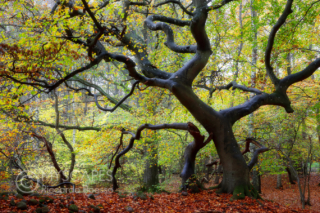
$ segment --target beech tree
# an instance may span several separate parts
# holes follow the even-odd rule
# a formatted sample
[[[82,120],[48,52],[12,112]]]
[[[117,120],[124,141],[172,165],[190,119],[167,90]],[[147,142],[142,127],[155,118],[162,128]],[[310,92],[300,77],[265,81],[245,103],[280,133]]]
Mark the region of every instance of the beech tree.
[[[203,77],[203,72],[213,53],[211,43],[206,27],[209,13],[214,13],[230,4],[237,4],[232,0],[224,0],[220,2],[200,0],[193,0],[189,6],[184,6],[185,2],[171,0],[160,2],[150,1],[132,2],[128,0],[122,1],[120,17],[104,19],[103,13],[98,12],[104,9],[112,13],[108,5],[117,2],[105,1],[89,5],[86,0],[76,1],[57,1],[52,5],[51,13],[52,21],[48,22],[50,15],[46,14],[42,17],[39,26],[46,27],[57,27],[60,35],[55,37],[62,43],[57,43],[55,47],[46,48],[44,44],[36,50],[28,50],[22,46],[12,46],[8,44],[0,44],[0,50],[3,55],[7,55],[7,62],[3,62],[1,77],[19,84],[32,86],[40,92],[48,93],[63,85],[71,89],[87,91],[89,95],[94,96],[98,109],[106,111],[113,111],[125,101],[139,84],[149,87],[156,87],[169,91],[186,108],[208,133],[208,140],[204,141],[204,137],[194,125],[195,130],[190,130],[190,125],[182,124],[163,124],[163,128],[183,129],[193,132],[195,140],[193,150],[187,148],[185,154],[186,163],[181,176],[185,182],[194,172],[192,167],[197,151],[212,140],[217,151],[223,168],[223,179],[218,187],[220,193],[233,193],[235,198],[241,198],[245,196],[259,197],[250,183],[249,173],[256,162],[258,154],[268,149],[251,139],[246,142],[253,141],[263,147],[256,150],[252,159],[248,165],[243,156],[232,129],[233,125],[242,118],[258,110],[261,106],[272,105],[281,106],[288,114],[294,111],[287,93],[290,86],[311,76],[320,66],[320,58],[309,61],[301,71],[291,72],[281,78],[279,73],[275,72],[274,47],[277,42],[277,34],[281,28],[285,26],[289,17],[300,12],[295,8],[293,0],[281,1],[277,8],[281,11],[279,17],[269,22],[274,24],[267,30],[268,36],[262,61],[265,65],[258,72],[264,72],[269,87],[262,86],[255,88],[239,84],[233,81],[225,85],[215,86],[210,88],[206,86],[206,78],[202,78],[202,85],[195,79]],[[72,87],[69,81],[76,81],[76,76],[104,62],[124,65],[126,74],[136,81],[132,85],[131,92],[109,110],[99,105],[96,94],[86,87]],[[165,71],[156,67],[150,59],[148,49],[150,45],[145,41],[152,38],[147,37],[149,31],[160,31],[166,35],[165,46],[177,54],[189,54],[193,57],[186,57],[182,66],[175,70],[169,69]],[[254,94],[243,103],[218,111],[199,98],[194,90],[194,85],[209,90],[211,96],[218,90],[236,89]],[[18,53],[25,57],[32,51],[38,53],[45,61],[60,54],[60,50],[66,48],[64,53],[70,58],[68,62],[83,57],[83,52],[68,49],[66,44],[85,49],[87,53],[86,59],[87,64],[76,69],[80,65],[73,66],[71,70],[61,68],[55,64],[36,66],[30,70],[28,65],[22,63],[18,64],[19,59]],[[137,30],[127,27],[128,16],[134,12],[141,13],[146,16],[142,33],[144,38],[139,37]],[[159,8],[164,5],[172,5],[176,11],[181,10],[177,18],[149,13],[149,7]],[[191,33],[193,42],[189,45],[179,45],[175,42],[174,34],[186,26]],[[139,139],[142,129],[150,126],[146,125],[138,129],[137,134],[125,132],[132,135],[129,146],[117,156],[114,171],[114,176],[118,166],[117,159],[132,147],[134,140]],[[112,52],[114,46],[127,48],[122,54],[117,51]],[[311,9],[318,1],[314,1],[305,11],[305,17]],[[77,26],[72,26],[68,20],[78,19]],[[225,10],[225,14],[237,12],[230,10]],[[132,53],[127,55],[126,51]]]

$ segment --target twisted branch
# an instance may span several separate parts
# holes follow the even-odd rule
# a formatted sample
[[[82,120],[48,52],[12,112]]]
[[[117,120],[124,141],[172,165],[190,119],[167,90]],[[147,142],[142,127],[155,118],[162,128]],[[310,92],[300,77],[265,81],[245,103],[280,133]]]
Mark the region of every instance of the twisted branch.
[[[194,14],[186,9],[182,4],[180,1],[172,0],[166,0],[166,1],[159,3],[155,5],[154,6],[154,7],[158,7],[166,4],[171,3],[179,5],[182,10],[187,14],[191,16],[195,15]]]
[[[97,95],[95,94],[94,93],[95,102],[97,106],[100,110],[113,112],[116,109],[129,97],[133,94],[135,87],[140,81],[135,81],[132,86],[130,93],[128,94],[117,103],[114,107],[110,109],[104,108],[100,106],[97,99]]]
[[[258,89],[254,88],[250,88],[242,85],[237,84],[236,81],[233,81],[229,83],[229,84],[221,86],[215,86],[215,88],[211,88],[205,85],[193,85],[196,87],[202,88],[208,90],[210,98],[211,98],[213,93],[217,90],[229,90],[232,86],[232,90],[238,89],[244,91],[254,93],[259,95],[263,93],[263,92]]]
[[[277,86],[279,82],[279,80],[275,75],[273,71],[273,67],[272,67],[270,62],[271,58],[271,54],[274,43],[275,38],[276,34],[280,28],[285,22],[288,16],[293,12],[291,8],[293,0],[288,0],[284,10],[282,14],[279,18],[275,25],[273,27],[269,35],[267,47],[265,53],[265,62],[267,73],[271,80],[274,85]]]
[[[165,33],[167,37],[167,41],[164,44],[171,50],[178,53],[196,53],[197,46],[195,45],[180,46],[175,44],[174,40],[174,36],[172,28],[167,24],[165,23],[169,23],[174,24],[180,26],[185,26],[190,25],[190,21],[184,21],[167,17],[166,16],[156,15],[152,15],[147,17],[144,23],[150,30],[154,31],[161,30]],[[155,24],[154,21],[162,21]]]
[[[115,161],[115,165],[112,172],[112,177],[113,189],[114,191],[119,188],[115,177],[117,170],[117,169],[121,167],[120,162],[120,157],[126,154],[133,146],[135,140],[140,140],[141,136],[141,132],[145,129],[157,130],[162,129],[170,129],[187,130],[188,128],[188,124],[184,123],[174,123],[172,124],[164,124],[156,125],[144,124],[139,127],[136,132],[136,134],[133,133],[129,131],[126,131],[122,130],[122,134],[131,134],[132,136],[128,145],[125,149],[124,149],[116,156]],[[122,136],[120,139],[122,140]]]
[[[246,144],[245,149],[242,153],[242,155],[243,155],[248,152],[250,152],[249,145],[250,147],[250,143],[256,144],[255,145],[259,148],[255,150],[253,156],[251,160],[248,164],[248,168],[251,170],[256,163],[257,163],[258,159],[258,155],[261,153],[268,151],[269,149],[258,142],[253,138],[246,138]]]

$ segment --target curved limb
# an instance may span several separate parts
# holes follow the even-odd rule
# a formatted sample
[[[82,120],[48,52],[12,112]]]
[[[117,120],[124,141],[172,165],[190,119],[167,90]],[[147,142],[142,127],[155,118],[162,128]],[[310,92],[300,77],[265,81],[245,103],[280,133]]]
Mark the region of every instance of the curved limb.
[[[188,9],[184,7],[180,1],[172,0],[166,0],[166,1],[159,3],[155,5],[154,6],[154,7],[158,7],[166,4],[171,3],[179,5],[182,10],[187,14],[191,16],[195,15],[191,12],[187,10]]]
[[[18,175],[21,175],[28,180],[30,180],[44,188],[56,188],[62,185],[69,184],[73,186],[73,192],[75,192],[75,184],[70,182],[64,182],[57,184],[59,185],[54,186],[46,185],[41,182],[41,180],[32,178],[28,176],[28,174],[16,161],[11,159],[13,158],[7,155],[0,149],[0,153],[1,153],[13,163],[14,163],[15,167],[21,170],[21,173]],[[39,135],[39,139],[43,140],[43,139],[47,140],[44,137],[40,136]],[[60,176],[64,176],[62,172],[62,170],[59,171]],[[47,142],[46,142],[46,146],[49,147],[51,147],[47,145],[49,143]],[[37,136],[33,135],[33,136],[37,137],[38,135]]]
[[[67,140],[64,134],[59,128],[59,116],[58,101],[58,97],[55,91],[54,92],[55,100],[55,104],[56,120],[56,130],[58,134],[59,134],[62,139],[62,140],[64,143],[68,148],[71,154],[71,166],[70,164],[68,179],[64,180],[65,181],[70,181],[72,177],[72,173],[74,169],[75,163],[75,155],[74,150],[72,146]]]
[[[54,153],[52,149],[52,145],[48,142],[46,138],[37,134],[34,132],[33,131],[31,136],[32,136],[44,142],[51,159],[53,165],[59,174],[60,176],[60,183],[61,183],[67,180],[66,176],[64,175],[63,171],[60,167],[57,161]]]
[[[169,18],[164,16],[158,15],[152,15],[147,17],[144,23],[150,30],[154,31],[161,30],[165,33],[167,37],[167,41],[165,43],[166,46],[173,51],[179,53],[196,53],[197,46],[195,45],[179,46],[175,44],[174,39],[174,35],[172,29],[168,24],[164,23],[165,22],[173,24],[180,26],[185,26],[190,24],[190,21],[182,21],[177,19]],[[161,21],[163,22],[153,23],[155,21]]]
[[[222,109],[219,113],[224,116],[230,119],[230,123],[233,125],[236,121],[246,116],[255,111],[262,106],[267,105],[275,105],[284,107],[287,112],[289,113],[293,112],[290,101],[286,93],[280,93],[276,91],[277,92],[275,92],[271,94],[263,93],[259,95],[256,95],[246,102],[240,105],[223,110]]]
[[[260,95],[255,96],[243,104],[219,112],[231,119],[232,124],[237,120],[251,113],[256,110],[261,106],[268,105],[276,105],[284,107],[287,113],[291,113],[294,111],[291,106],[291,103],[286,93],[287,88],[295,83],[303,80],[311,76],[320,66],[320,58],[318,58],[311,63],[303,70],[299,72],[289,75],[284,78],[280,80],[274,75],[272,67],[270,63],[271,53],[276,33],[279,29],[284,23],[286,19],[292,11],[291,8],[292,4],[292,0],[288,0],[285,8],[282,14],[272,29],[271,33],[270,33],[267,47],[265,55],[265,60],[267,72],[275,86],[276,91],[271,94],[264,93]]]
[[[112,176],[113,189],[114,191],[119,188],[117,181],[115,177],[117,170],[117,169],[121,167],[120,162],[120,157],[124,155],[133,147],[134,143],[135,140],[139,140],[141,137],[141,132],[145,129],[157,130],[164,129],[172,129],[187,130],[188,128],[188,124],[184,123],[175,123],[171,124],[165,124],[155,125],[145,124],[140,126],[137,130],[136,134],[135,134],[131,132],[122,130],[122,134],[131,134],[132,136],[129,143],[127,147],[118,154],[115,159],[115,165],[112,172],[111,176]],[[121,136],[121,140],[120,143],[122,141],[122,137]]]
[[[86,1],[85,0],[81,0],[86,10],[93,21],[95,25],[99,30],[101,32],[105,31],[104,30],[104,29],[100,24],[95,17],[93,13],[89,7]]]
[[[269,149],[258,142],[253,138],[246,138],[246,144],[245,149],[242,153],[242,155],[243,155],[248,152],[250,152],[249,147],[251,142],[252,143],[254,144],[259,148],[255,150],[253,156],[251,160],[248,164],[249,169],[251,170],[257,162],[258,160],[258,155],[261,153],[268,151]]]
[[[97,99],[97,95],[95,94],[94,93],[95,102],[97,106],[100,110],[113,112],[116,109],[129,97],[133,94],[135,87],[139,82],[140,81],[135,81],[132,86],[130,93],[128,94],[117,103],[114,107],[110,109],[104,108],[100,106]]]
[[[182,179],[182,187],[185,191],[186,189],[186,184],[187,180],[192,179],[194,179],[192,177],[195,173],[195,164],[196,156],[199,150],[205,146],[212,140],[213,134],[211,133],[208,138],[204,141],[205,137],[201,135],[199,130],[195,125],[190,122],[188,124],[188,129],[189,133],[193,136],[194,140],[193,142],[189,143],[185,150],[184,157],[185,161],[183,169],[180,175]],[[192,186],[192,188],[196,190],[197,189],[193,188],[198,186]]]
[[[85,127],[77,126],[73,126],[63,125],[59,124],[58,127],[61,128],[65,129],[66,130],[71,130],[75,129],[79,131],[84,131],[88,130],[101,131],[101,128],[100,127],[96,127],[84,126]],[[39,120],[35,120],[33,121],[35,125],[45,126],[53,128],[56,128],[56,125],[54,124],[47,123]]]
[[[271,54],[274,43],[275,37],[277,32],[280,28],[285,22],[288,16],[293,12],[291,8],[293,1],[294,0],[288,0],[285,8],[282,14],[279,18],[275,25],[273,27],[269,35],[267,47],[265,53],[265,62],[267,73],[271,80],[274,85],[277,86],[279,82],[279,79],[278,79],[273,71],[273,69],[270,62],[271,60]]]
[[[95,84],[93,84],[87,81],[80,78],[75,77],[69,81],[76,81],[86,86],[94,88],[97,90],[111,102],[115,104],[118,104],[119,102],[120,101],[112,97],[107,93],[99,86]],[[85,90],[90,94],[87,95],[91,96],[94,96],[89,89],[85,88],[73,88],[69,85],[67,85],[67,87],[74,90],[74,91]],[[126,104],[122,104],[118,106],[127,111],[130,111],[132,107]]]
[[[236,81],[233,81],[228,84],[223,86],[216,86],[213,88],[211,88],[205,85],[193,85],[196,87],[203,88],[209,91],[209,95],[211,99],[213,93],[217,90],[229,90],[232,86],[232,90],[238,89],[240,90],[249,92],[257,94],[260,94],[264,93],[255,88],[251,88],[241,85],[237,84]]]

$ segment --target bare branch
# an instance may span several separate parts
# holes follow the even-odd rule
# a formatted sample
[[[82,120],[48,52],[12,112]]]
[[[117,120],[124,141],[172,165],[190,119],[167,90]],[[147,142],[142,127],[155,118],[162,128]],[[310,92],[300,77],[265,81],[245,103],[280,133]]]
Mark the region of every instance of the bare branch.
[[[187,14],[191,16],[195,15],[194,14],[186,9],[182,4],[180,1],[172,0],[166,0],[166,1],[159,3],[155,5],[154,6],[154,7],[158,7],[169,3],[178,4],[183,11]]]
[[[86,127],[76,126],[72,126],[62,125],[60,124],[59,123],[58,128],[62,128],[66,130],[71,130],[75,129],[81,131],[91,130],[96,131],[101,131],[101,128],[97,127],[88,127],[90,126]],[[45,123],[45,122],[37,120],[38,121],[32,121],[36,124],[35,125],[45,126],[53,128],[56,128],[56,125],[54,124]]]
[[[205,85],[193,85],[196,87],[205,89],[209,91],[209,95],[211,99],[213,93],[217,90],[229,90],[232,86],[232,90],[239,89],[243,91],[245,91],[257,94],[261,94],[264,93],[255,88],[249,88],[245,86],[237,84],[235,81],[233,81],[228,84],[223,86],[215,86],[215,88],[211,88]]]
[[[99,86],[95,84],[93,84],[83,79],[76,77],[75,77],[70,80],[71,81],[76,81],[86,86],[94,88],[97,90],[111,102],[115,104],[118,104],[119,102],[120,101],[112,97],[107,93]],[[132,107],[126,104],[120,104],[122,105],[118,106],[127,111],[130,111]],[[88,92],[90,96],[94,96],[95,95],[91,93],[91,91],[85,88],[74,89],[73,87],[73,89],[77,91],[78,90],[83,90],[81,89],[88,91]]]
[[[222,115],[229,119],[230,119],[230,123],[233,125],[236,121],[245,116],[248,115],[256,110],[262,106],[267,105],[275,105],[284,107],[285,109],[288,113],[292,113],[294,111],[292,110],[290,101],[288,97],[285,93],[273,92],[275,93],[270,94],[264,93],[255,96],[251,98],[251,99],[240,105],[223,110],[219,112]]]
[[[56,129],[57,133],[61,136],[62,140],[64,143],[68,148],[71,154],[71,166],[70,164],[68,179],[64,181],[70,181],[72,177],[72,173],[74,169],[75,163],[75,155],[74,150],[72,146],[67,140],[63,132],[59,130],[59,116],[58,101],[58,97],[55,91],[54,90],[55,102],[56,122]]]
[[[292,74],[280,80],[279,87],[279,91],[284,92],[288,89],[289,86],[297,82],[302,81],[307,78],[311,76],[320,66],[320,58],[318,58],[311,63],[303,70],[299,72]]]
[[[128,131],[122,131],[122,134],[131,134],[132,136],[129,143],[127,147],[118,154],[115,159],[115,165],[113,169],[112,174],[113,190],[115,191],[118,187],[117,181],[115,177],[117,170],[117,169],[121,167],[120,162],[120,160],[119,162],[121,156],[126,154],[133,146],[135,140],[139,140],[141,137],[141,132],[145,129],[157,130],[162,129],[171,129],[188,130],[188,124],[186,123],[174,123],[172,124],[167,124],[155,125],[145,124],[140,126],[137,130],[136,134],[133,133]]]
[[[101,9],[102,9],[107,6],[110,2],[110,0],[106,0],[100,4],[99,7],[96,12]]]
[[[109,109],[104,108],[100,106],[97,99],[97,96],[98,95],[94,94],[95,102],[97,106],[100,110],[113,112],[116,109],[129,97],[133,94],[135,87],[139,82],[140,81],[135,81],[132,86],[130,93],[128,94],[117,103],[113,108]]]
[[[237,84],[235,81],[230,82],[228,85],[222,86],[216,86],[216,89],[220,90],[224,89],[229,90],[232,86],[233,90],[238,89],[242,90],[243,91],[251,92],[257,94],[261,94],[263,93],[259,90],[255,88],[249,88],[245,86]]]
[[[60,183],[63,182],[67,181],[67,179],[60,167],[57,161],[54,153],[52,149],[52,145],[48,142],[46,138],[37,134],[34,132],[33,131],[31,136],[35,137],[44,142],[51,159],[53,165],[59,174],[60,176]]]
[[[251,160],[248,164],[249,169],[250,171],[257,162],[258,160],[258,155],[269,150],[270,149],[264,146],[258,142],[253,138],[246,138],[246,149],[241,153],[244,154],[249,151],[249,144],[251,143],[255,144],[259,148],[255,150],[253,156]]]
[[[89,64],[72,72],[63,78],[58,80],[58,81],[50,85],[49,88],[47,87],[49,89],[48,93],[49,92],[53,90],[59,86],[64,82],[69,79],[82,72],[87,70],[100,63],[102,59],[106,58],[107,57],[108,59],[109,53],[104,53],[100,55]],[[45,86],[42,87],[46,88]]]
[[[56,2],[52,8],[51,12],[49,13],[54,14],[55,10],[56,10],[60,3],[60,1],[56,1]]]
[[[109,170],[111,168],[114,157],[117,155],[119,150],[122,145],[123,147],[123,136],[125,131],[124,130],[121,132],[120,141],[120,142],[118,146],[117,147],[116,152],[112,155],[109,166]]]
[[[95,25],[99,30],[101,33],[104,31],[103,27],[102,27],[95,17],[88,5],[86,1],[85,0],[81,0],[86,10],[93,21]]]
[[[293,12],[291,8],[293,0],[288,0],[284,10],[282,14],[279,18],[275,25],[273,27],[269,35],[268,42],[265,53],[265,62],[267,73],[271,80],[274,85],[277,86],[279,82],[279,80],[275,75],[273,69],[270,62],[271,58],[271,54],[274,43],[275,37],[277,32],[280,28],[285,22],[288,16]]]
[[[169,25],[165,24],[167,23],[176,24],[174,25],[183,26],[190,25],[190,21],[184,21],[163,16],[159,15],[151,15],[150,17],[149,15],[145,21],[145,25],[151,30],[155,31],[160,30],[164,31],[167,37],[167,41],[165,43],[166,46],[173,51],[179,53],[195,53],[197,48],[196,45],[180,46],[176,45],[174,41],[174,35],[172,29]],[[155,21],[161,21],[163,22],[156,23],[152,23]]]
[[[229,3],[233,1],[236,1],[234,0],[224,0],[219,4],[217,5],[207,6],[207,10],[210,11],[211,10],[215,10],[220,8]]]

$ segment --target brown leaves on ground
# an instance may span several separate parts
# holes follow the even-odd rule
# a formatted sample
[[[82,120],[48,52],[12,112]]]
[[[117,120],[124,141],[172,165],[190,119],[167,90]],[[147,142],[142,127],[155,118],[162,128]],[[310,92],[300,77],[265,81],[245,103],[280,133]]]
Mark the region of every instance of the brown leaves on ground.
[[[289,183],[289,179],[286,173],[285,175],[282,175],[282,189],[276,189],[277,182],[276,175],[272,175],[262,176],[262,192],[261,196],[266,199],[275,201],[285,206],[296,208],[301,208],[302,206],[300,200],[300,196],[298,187],[298,183],[294,184],[293,185]],[[311,206],[304,207],[311,210],[320,211],[320,188],[318,185],[320,182],[320,176],[316,174],[312,174],[310,180],[310,184]],[[300,182],[304,184],[304,179],[300,177]],[[305,194],[307,200],[307,190]]]
[[[128,210],[136,212],[217,212],[313,212],[309,210],[291,209],[274,202],[269,201],[255,200],[247,197],[243,200],[229,201],[232,195],[226,194],[217,195],[214,189],[196,194],[188,194],[188,196],[183,196],[179,193],[165,194],[166,193],[150,195],[145,201],[132,196],[128,196],[120,198],[118,194],[114,193],[110,193],[95,195],[96,200],[89,199],[87,194],[68,194],[49,196],[54,199],[54,203],[46,203],[50,210],[49,212],[69,212],[67,206],[73,204],[77,205],[79,209],[79,212],[98,212],[95,208],[99,208],[101,212],[125,212]],[[18,199],[14,196],[9,196],[9,200],[1,200],[0,209],[2,213],[13,211],[18,213],[25,211],[29,213],[34,212],[40,206],[34,206],[28,205],[28,210],[19,210],[15,207],[10,207],[10,201],[13,197],[16,203],[23,199]],[[24,197],[25,200],[35,199],[39,200],[41,198],[33,197]]]

